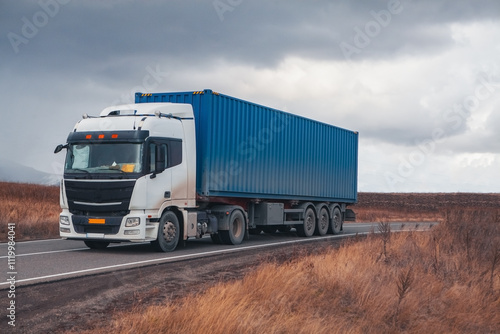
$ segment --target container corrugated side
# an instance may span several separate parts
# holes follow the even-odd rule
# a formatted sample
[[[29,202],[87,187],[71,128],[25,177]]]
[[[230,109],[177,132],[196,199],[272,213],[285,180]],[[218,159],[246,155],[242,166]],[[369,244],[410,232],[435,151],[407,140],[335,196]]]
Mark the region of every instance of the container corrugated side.
[[[192,104],[195,116],[197,140],[197,192],[203,196],[209,196],[326,201],[336,201],[350,203],[357,201],[357,175],[358,133],[277,110],[225,95],[206,90],[199,92],[169,93],[155,93],[145,97],[136,94],[136,102],[168,102]]]

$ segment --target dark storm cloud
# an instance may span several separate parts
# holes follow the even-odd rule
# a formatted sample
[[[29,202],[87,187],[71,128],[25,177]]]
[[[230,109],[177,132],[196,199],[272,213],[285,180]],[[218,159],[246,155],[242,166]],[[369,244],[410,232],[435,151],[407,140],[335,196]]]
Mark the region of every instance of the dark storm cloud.
[[[29,54],[48,65],[56,65],[65,70],[73,70],[76,64],[90,71],[99,69],[91,64],[102,61],[113,62],[128,57],[181,57],[187,61],[207,62],[221,58],[235,62],[242,62],[271,67],[287,56],[292,55],[316,59],[346,59],[340,43],[348,44],[361,51],[352,55],[352,60],[406,53],[430,52],[441,49],[452,41],[443,23],[489,19],[497,18],[500,14],[500,2],[496,1],[374,1],[230,1],[226,0],[206,1],[125,1],[90,2],[42,0],[28,3],[13,1],[3,4],[1,29],[5,44],[1,51],[4,58],[14,61],[19,54]],[[32,37],[25,38],[26,26],[28,21],[39,31]],[[26,39],[21,44],[11,35],[7,37],[9,32]],[[40,12],[48,12],[48,21],[44,23]],[[363,35],[367,36],[369,41],[363,40]],[[54,54],[54,49],[62,55]]]
[[[479,62],[489,52],[488,60],[494,59],[496,39],[491,41],[492,45],[476,51],[465,35],[463,49],[469,58],[463,58],[450,25],[456,23],[462,27],[470,23],[499,22],[500,0],[412,0],[339,1],[325,0],[189,0],[101,1],[51,0],[19,1],[0,1],[0,89],[4,95],[4,113],[9,113],[10,126],[1,133],[4,138],[17,138],[12,144],[0,147],[0,155],[20,158],[27,163],[51,164],[53,146],[64,141],[68,132],[83,112],[93,114],[109,104],[130,102],[133,92],[163,90],[218,88],[213,86],[236,87],[254,97],[280,105],[289,103],[295,113],[311,108],[315,113],[307,116],[359,130],[363,139],[405,149],[432,138],[434,129],[443,129],[447,145],[436,145],[436,149],[458,152],[498,152],[497,135],[500,125],[498,112],[480,116],[487,120],[483,131],[472,132],[474,107],[458,113],[453,110],[455,104],[464,104],[480,85],[469,77],[471,63]],[[451,50],[457,61],[453,66],[444,69],[447,59],[428,63]],[[497,84],[491,98],[481,102],[478,109],[493,108],[500,88]],[[283,94],[282,85],[302,95],[302,99]],[[320,111],[322,105],[334,109],[341,106],[338,112]],[[317,65],[315,74],[306,73],[312,63]],[[453,71],[463,69],[467,73],[455,76]],[[24,136],[16,137],[16,129],[22,128]],[[428,96],[430,101],[426,104],[419,103]],[[341,82],[329,76],[338,75]],[[296,69],[291,77],[286,72]],[[357,91],[356,82],[363,83]]]

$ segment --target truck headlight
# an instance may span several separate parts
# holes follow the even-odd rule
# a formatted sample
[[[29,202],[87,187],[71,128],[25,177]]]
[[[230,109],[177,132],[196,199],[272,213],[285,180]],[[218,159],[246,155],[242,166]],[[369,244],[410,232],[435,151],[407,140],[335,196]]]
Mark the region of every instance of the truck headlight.
[[[140,224],[140,218],[136,217],[131,217],[133,218],[127,218],[126,221],[125,227],[132,227],[139,226]]]
[[[59,221],[61,225],[70,225],[69,218],[68,216],[60,216],[60,221]]]

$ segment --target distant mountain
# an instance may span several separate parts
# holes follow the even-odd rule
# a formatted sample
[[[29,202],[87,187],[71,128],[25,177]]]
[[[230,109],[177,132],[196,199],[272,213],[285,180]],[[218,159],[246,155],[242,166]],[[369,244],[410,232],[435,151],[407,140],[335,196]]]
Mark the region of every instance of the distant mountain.
[[[15,162],[0,158],[0,181],[8,182],[27,183],[47,185],[58,185],[61,178],[59,175],[42,172],[30,167],[25,166]]]

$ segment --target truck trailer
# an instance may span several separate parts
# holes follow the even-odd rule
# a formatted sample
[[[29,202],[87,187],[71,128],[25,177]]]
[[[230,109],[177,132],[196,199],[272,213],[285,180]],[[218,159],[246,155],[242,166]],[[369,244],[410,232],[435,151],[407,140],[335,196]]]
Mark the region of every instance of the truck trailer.
[[[60,187],[60,236],[65,239],[83,240],[89,248],[100,249],[116,242],[151,242],[154,249],[165,252],[172,251],[185,240],[210,235],[213,242],[237,245],[251,234],[296,230],[297,235],[305,237],[340,233],[345,220],[354,220],[354,213],[348,206],[357,202],[358,134],[359,133],[208,90],[201,91],[156,93],[136,93],[134,104],[107,107],[95,118],[85,114],[68,135],[66,144],[57,146],[55,154],[66,148],[65,168]]]

